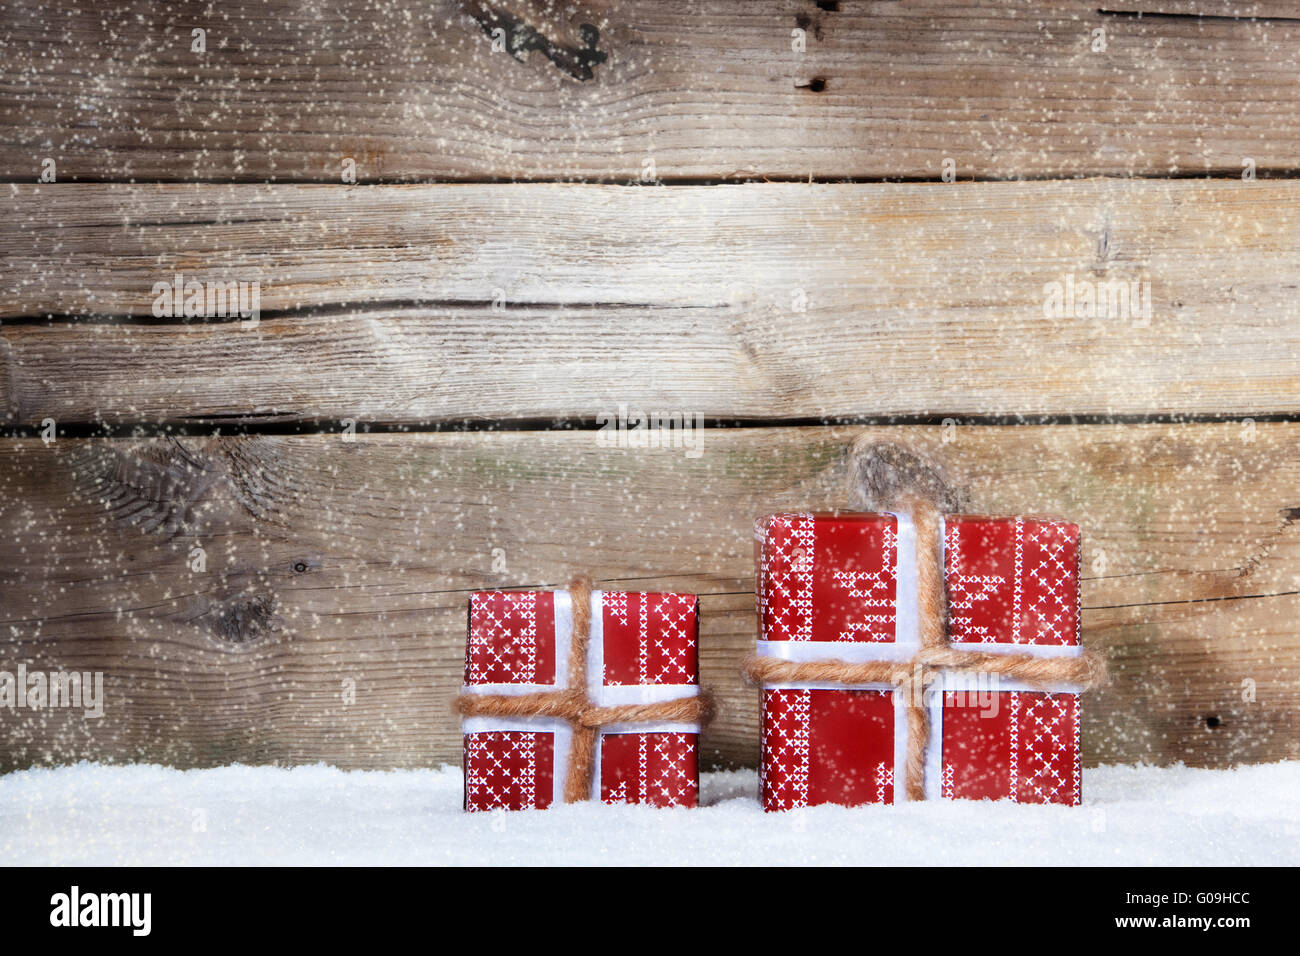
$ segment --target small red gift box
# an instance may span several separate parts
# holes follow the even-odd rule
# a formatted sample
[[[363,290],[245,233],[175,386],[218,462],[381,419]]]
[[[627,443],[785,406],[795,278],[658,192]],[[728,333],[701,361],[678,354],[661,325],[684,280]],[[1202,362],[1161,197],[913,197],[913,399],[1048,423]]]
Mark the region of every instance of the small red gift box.
[[[757,522],[759,655],[794,661],[909,662],[919,646],[915,529],[908,515],[782,513]],[[926,798],[1006,798],[1022,803],[1080,803],[1079,687],[1064,684],[1042,689],[989,674],[940,669],[923,702],[929,717],[924,786]],[[1079,655],[1079,533],[1076,525],[1047,520],[949,515],[941,535],[951,648],[1061,658]],[[764,808],[775,810],[818,804],[890,803],[905,800],[904,771],[908,745],[903,690],[887,685],[800,684],[763,686],[761,785]]]
[[[590,600],[591,630],[586,659],[586,694],[595,707],[649,704],[695,695],[699,693],[697,660],[698,598],[689,594],[592,591]],[[540,592],[474,592],[470,598],[464,693],[469,694],[518,695],[555,692],[569,687],[568,663],[573,631],[572,603],[568,591]],[[464,718],[465,810],[544,808],[562,802],[572,730],[566,720],[549,717],[481,717]],[[602,726],[595,751],[591,798],[608,802],[647,803],[659,806],[695,806],[698,798],[698,725],[637,723]]]

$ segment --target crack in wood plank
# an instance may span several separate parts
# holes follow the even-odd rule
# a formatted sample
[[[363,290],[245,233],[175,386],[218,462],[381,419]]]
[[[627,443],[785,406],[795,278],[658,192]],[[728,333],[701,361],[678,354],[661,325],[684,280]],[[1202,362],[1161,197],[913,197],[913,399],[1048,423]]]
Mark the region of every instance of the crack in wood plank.
[[[463,0],[466,10],[493,43],[500,42],[515,60],[525,63],[529,52],[539,52],[561,72],[574,79],[585,82],[593,79],[595,68],[607,60],[608,54],[598,48],[601,31],[592,23],[581,23],[578,28],[579,44],[559,44],[541,33],[538,29],[517,16],[495,8],[493,4],[476,0]]]

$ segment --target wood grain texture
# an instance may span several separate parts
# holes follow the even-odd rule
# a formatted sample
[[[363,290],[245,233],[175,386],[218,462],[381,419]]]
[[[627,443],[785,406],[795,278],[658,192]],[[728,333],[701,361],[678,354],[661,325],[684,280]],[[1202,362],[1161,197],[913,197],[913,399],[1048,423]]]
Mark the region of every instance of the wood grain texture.
[[[1239,175],[1248,157],[1262,170],[1294,170],[1300,150],[1300,25],[1293,4],[1116,3],[1117,10],[1210,13],[1211,18],[1107,16],[1095,0],[811,3],[804,0],[726,0],[635,3],[612,0],[469,2],[240,0],[219,5],[119,0],[51,13],[38,0],[7,0],[0,9],[0,169],[14,181],[34,181],[45,157],[56,159],[60,180],[340,181],[344,157],[354,158],[360,180],[657,180],[784,178],[938,178],[947,157],[961,179],[1216,172]],[[206,29],[206,52],[192,51],[194,28]],[[1094,50],[1097,29],[1106,30],[1105,48]]]
[[[1294,182],[1098,181],[1021,183],[826,185],[767,184],[658,188],[552,184],[359,187],[299,186],[10,186],[0,244],[7,266],[0,291],[0,389],[9,423],[160,423],[355,420],[372,423],[573,419],[589,421],[618,405],[744,419],[994,415],[1293,415],[1300,407],[1300,244],[1300,185]],[[197,282],[259,282],[262,319],[254,330],[230,320],[153,318],[154,286],[179,274]],[[1151,316],[1058,317],[1044,312],[1048,284],[1144,282]]]
[[[0,623],[5,635],[4,667],[100,669],[106,674],[106,715],[95,721],[70,711],[5,712],[0,771],[77,759],[156,761],[182,766],[326,761],[348,767],[424,766],[458,761],[459,735],[447,703],[461,680],[467,590],[495,586],[552,586],[587,568],[605,585],[627,589],[677,588],[702,594],[702,673],[720,694],[720,715],[704,742],[707,761],[751,765],[757,754],[757,695],[739,682],[738,666],[755,636],[751,519],[773,509],[833,506],[845,500],[843,451],[859,430],[815,427],[710,430],[698,459],[676,450],[601,449],[591,433],[561,432],[360,436],[348,443],[337,435],[0,441]],[[979,511],[1058,513],[1084,526],[1084,640],[1110,657],[1115,680],[1086,703],[1085,760],[1211,765],[1300,757],[1300,639],[1293,624],[1300,610],[1300,424],[1232,424],[871,429],[880,440],[904,441],[941,461]],[[190,568],[195,546],[206,553],[205,571]]]

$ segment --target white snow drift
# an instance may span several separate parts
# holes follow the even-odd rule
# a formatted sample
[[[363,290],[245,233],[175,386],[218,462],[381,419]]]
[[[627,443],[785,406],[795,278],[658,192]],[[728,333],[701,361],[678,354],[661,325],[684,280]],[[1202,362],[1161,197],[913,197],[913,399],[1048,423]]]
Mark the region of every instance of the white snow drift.
[[[288,769],[236,766],[188,772],[153,766],[79,766],[21,772],[0,777],[0,862],[8,864],[691,864],[935,864],[996,863],[1068,865],[1181,864],[1292,864],[1300,862],[1300,761],[1216,771],[1182,768],[1108,767],[1085,771],[1083,808],[956,802],[851,808],[825,807],[766,815],[755,800],[756,782],[753,771],[705,774],[700,810],[660,810],[644,807],[581,805],[518,813],[463,813],[459,769],[351,773],[323,766]]]

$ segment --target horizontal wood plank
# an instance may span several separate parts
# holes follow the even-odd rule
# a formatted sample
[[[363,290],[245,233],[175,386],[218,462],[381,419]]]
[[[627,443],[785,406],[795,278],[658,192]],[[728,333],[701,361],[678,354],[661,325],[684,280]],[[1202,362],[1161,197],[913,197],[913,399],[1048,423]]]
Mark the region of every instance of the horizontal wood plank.
[[[564,184],[360,187],[298,186],[10,186],[0,244],[7,266],[0,291],[0,392],[9,423],[213,423],[354,419],[363,424],[566,419],[588,421],[619,406],[732,419],[1058,415],[1269,415],[1300,411],[1300,245],[1300,182],[1097,181],[1027,183],[826,185],[766,184],[646,189]],[[256,329],[227,318],[154,317],[154,304],[175,275],[200,283],[258,282],[261,315]],[[1127,309],[1099,293],[1091,314],[1080,291],[1069,306],[1065,289],[1138,283]]]
[[[565,432],[145,439],[0,440],[0,623],[4,666],[105,672],[104,717],[88,720],[78,711],[5,712],[0,770],[79,759],[156,761],[183,766],[326,761],[348,767],[424,766],[459,760],[459,735],[448,705],[461,679],[467,590],[486,586],[554,586],[587,569],[604,585],[629,589],[675,588],[702,594],[702,670],[722,704],[704,745],[708,762],[752,765],[757,755],[757,696],[737,675],[754,638],[752,518],[775,509],[834,506],[846,501],[844,450],[860,429],[812,428],[710,429],[696,459],[677,449],[604,449],[590,433]],[[1085,641],[1108,654],[1115,679],[1085,704],[1086,761],[1211,765],[1300,757],[1300,639],[1293,624],[1300,612],[1300,424],[879,427],[876,439],[905,442],[939,461],[979,512],[1060,513],[1083,525]]]
[[[1126,2],[1100,8],[1096,2],[808,2],[804,0],[725,0],[642,3],[590,0],[558,5],[538,0],[400,2],[377,8],[363,0],[304,5],[293,0],[169,4],[121,0],[51,13],[30,0],[6,0],[0,15],[0,169],[14,181],[34,181],[52,158],[60,180],[340,181],[347,158],[360,181],[518,179],[687,180],[694,179],[939,177],[948,158],[960,179],[1125,174],[1240,173],[1248,160],[1259,170],[1294,170],[1300,150],[1300,28],[1293,4]],[[1212,15],[1138,17],[1142,11]],[[194,29],[206,30],[201,53],[195,49]]]

